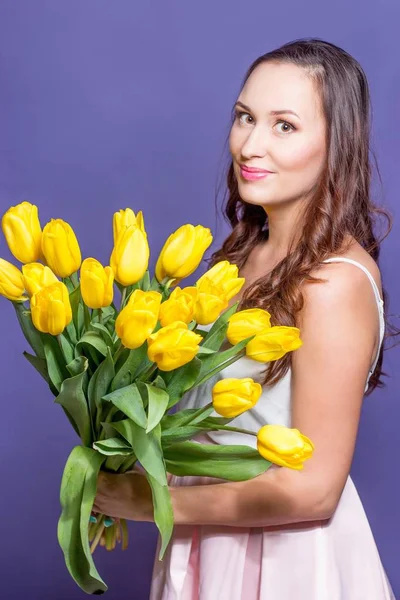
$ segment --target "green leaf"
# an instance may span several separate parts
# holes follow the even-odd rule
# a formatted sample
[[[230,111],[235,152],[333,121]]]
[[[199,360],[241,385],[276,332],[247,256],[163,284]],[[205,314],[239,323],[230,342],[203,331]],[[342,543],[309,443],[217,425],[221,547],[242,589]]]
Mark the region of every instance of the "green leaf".
[[[128,386],[116,390],[102,397],[103,400],[111,402],[122,412],[139,426],[143,429],[147,429],[147,417],[144,409],[142,397],[135,383]]]
[[[138,382],[137,385],[140,393],[145,402],[148,406],[148,417],[147,415],[148,422],[146,430],[147,434],[156,427],[164,415],[168,405],[169,400],[169,396],[166,391],[155,386],[146,383]]]
[[[173,532],[174,520],[172,504],[169,489],[167,485],[162,485],[146,471],[146,477],[151,488],[154,508],[154,521],[161,534],[161,546],[159,554],[159,560],[162,560]]]
[[[89,519],[96,494],[98,473],[106,458],[90,448],[76,446],[70,454],[64,469],[60,493],[60,499],[62,510],[57,529],[58,540],[64,554],[65,563],[71,575],[79,587],[88,594],[100,595],[108,589],[106,584],[101,578],[95,566],[90,550],[88,535]]]
[[[73,324],[75,329],[76,339],[78,339],[81,337],[84,326],[84,322],[83,307],[81,303],[81,297],[80,284],[69,295],[73,318]]]
[[[207,418],[214,410],[212,406],[196,419],[195,417],[199,410],[199,408],[188,409],[180,410],[173,414],[169,414],[164,416],[161,421],[162,428],[163,432],[167,429],[173,428],[175,429],[180,427],[184,424],[188,424],[193,425]]]
[[[186,391],[192,387],[199,375],[202,366],[202,362],[199,358],[195,357],[189,363],[179,368],[169,372],[167,376],[165,376],[165,372],[161,372],[162,377],[166,383],[168,392],[170,399],[168,407],[169,408],[173,407],[182,397]]]
[[[133,454],[133,449],[126,441],[119,438],[114,437],[104,440],[100,440],[93,443],[93,448],[103,454],[109,456],[114,456],[116,455],[125,456]]]
[[[206,355],[215,354],[216,352],[217,351],[200,345],[196,356]]]
[[[145,470],[153,477],[157,480],[160,485],[167,485],[167,481],[161,445],[161,428],[158,424],[151,432],[147,433],[143,429],[130,419],[111,423],[112,425],[131,445],[135,454]]]
[[[65,358],[58,344],[57,339],[48,334],[42,334],[43,346],[44,349],[49,377],[55,389],[59,392],[61,388],[62,381],[70,376],[66,368]]]
[[[228,328],[228,323],[229,317],[233,315],[236,311],[239,302],[237,302],[223,313],[220,316],[215,322],[205,336],[201,343],[201,347],[206,347],[213,350],[218,351],[226,337],[226,332]]]
[[[86,331],[77,343],[75,349],[76,355],[81,353],[82,349],[84,351],[85,347],[95,352],[91,352],[91,357],[92,355],[94,361],[98,364],[101,362],[102,358],[107,356],[107,350],[108,346],[104,341],[99,333],[92,331]]]
[[[105,343],[105,344],[113,350],[114,344],[112,337],[112,336],[107,328],[104,324],[92,321],[90,325],[91,330],[98,332]]]
[[[50,380],[48,375],[47,366],[46,360],[37,356],[31,354],[26,351],[23,351],[23,354],[30,363],[49,384]]]
[[[59,338],[61,342],[62,350],[65,360],[66,364],[70,363],[74,358],[74,348],[65,336],[64,334],[60,334]]]
[[[41,334],[34,326],[31,317],[31,311],[26,309],[26,308],[22,302],[12,302],[17,316],[18,321],[24,336],[37,356],[41,358],[45,358],[45,354],[43,346],[43,342]]]
[[[147,269],[146,271],[142,278],[140,282],[140,288],[144,291],[148,291],[150,287],[150,277],[149,272]]]
[[[98,367],[93,375],[90,379],[88,389],[89,407],[95,426],[95,434],[100,433],[100,423],[103,417],[103,408],[108,409],[108,406],[104,407],[103,406],[102,398],[108,391],[112,381],[115,375],[113,358],[112,357],[111,350],[107,347],[107,355],[105,359]]]
[[[167,429],[162,431],[161,438],[162,447],[164,448],[168,444],[173,444],[191,439],[196,435],[204,432],[208,429],[199,425],[197,426],[188,425],[177,428],[173,428]]]
[[[87,358],[83,356],[79,356],[66,365],[66,368],[70,374],[72,376],[87,370],[88,368],[88,360]]]
[[[196,387],[204,382],[237,360],[243,353],[244,349],[249,341],[255,336],[253,335],[240,342],[228,349],[205,357],[200,360],[202,361],[200,372],[192,387]]]
[[[270,462],[265,460],[255,449],[245,445],[230,445],[206,444],[186,441],[164,446],[164,456],[168,472],[180,476],[192,475],[197,476],[209,476],[234,481],[243,481],[257,476],[264,472],[271,466]]]
[[[130,350],[125,361],[116,373],[116,374],[111,386],[111,390],[113,391],[119,388],[124,387],[133,382],[133,380],[139,368],[147,358],[148,366],[151,364],[147,357],[147,342],[144,342],[139,348]]]
[[[74,429],[77,431],[83,445],[88,446],[92,444],[93,437],[92,426],[86,397],[83,388],[83,382],[87,372],[84,370],[76,375],[64,380],[61,385],[61,390],[54,402],[60,404],[62,407],[75,425]],[[86,361],[86,369],[87,367],[87,359]]]

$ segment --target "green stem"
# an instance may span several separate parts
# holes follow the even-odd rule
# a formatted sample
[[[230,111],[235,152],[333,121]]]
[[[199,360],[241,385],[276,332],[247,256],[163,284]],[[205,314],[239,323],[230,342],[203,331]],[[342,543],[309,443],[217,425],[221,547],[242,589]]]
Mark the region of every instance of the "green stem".
[[[231,431],[252,435],[256,437],[257,437],[257,433],[249,430],[235,427],[225,426],[226,425],[218,427],[217,425],[214,430],[227,431]]]
[[[86,331],[88,331],[90,326],[90,315],[88,307],[85,304],[82,299],[82,301],[84,314],[84,322]]]
[[[71,275],[69,278],[71,282],[71,283],[75,289],[78,287],[79,283],[78,275],[76,271],[75,273],[71,274]]]
[[[102,324],[103,322],[102,308],[99,308],[98,311],[98,315],[99,323]]]
[[[114,363],[116,363],[121,354],[125,348],[121,342],[115,353],[113,357]]]

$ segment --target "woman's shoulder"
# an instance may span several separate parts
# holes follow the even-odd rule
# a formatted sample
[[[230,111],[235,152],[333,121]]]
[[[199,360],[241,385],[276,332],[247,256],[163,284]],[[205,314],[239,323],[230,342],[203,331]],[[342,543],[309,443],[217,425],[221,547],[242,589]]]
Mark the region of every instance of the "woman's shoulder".
[[[339,294],[341,290],[347,292],[353,289],[355,294],[361,294],[372,286],[367,275],[362,269],[350,262],[344,260],[334,262],[322,263],[311,272],[311,276],[327,280],[328,286],[331,292],[336,290]],[[333,257],[349,259],[363,266],[372,276],[378,288],[381,298],[382,296],[382,286],[380,268],[373,258],[358,242],[354,242],[343,254],[338,253],[331,256]],[[310,291],[311,286],[307,286]]]

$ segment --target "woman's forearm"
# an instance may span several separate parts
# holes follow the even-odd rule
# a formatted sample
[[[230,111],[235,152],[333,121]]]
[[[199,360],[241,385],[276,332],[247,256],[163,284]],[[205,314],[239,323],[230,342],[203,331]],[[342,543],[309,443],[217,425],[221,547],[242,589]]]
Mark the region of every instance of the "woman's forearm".
[[[242,482],[228,482],[190,486],[170,487],[175,524],[198,524],[252,527],[273,527],[288,524],[325,520],[331,516],[330,512],[319,499],[320,495],[313,490],[313,486],[306,485],[305,474],[301,472],[271,467],[267,472],[253,479]]]

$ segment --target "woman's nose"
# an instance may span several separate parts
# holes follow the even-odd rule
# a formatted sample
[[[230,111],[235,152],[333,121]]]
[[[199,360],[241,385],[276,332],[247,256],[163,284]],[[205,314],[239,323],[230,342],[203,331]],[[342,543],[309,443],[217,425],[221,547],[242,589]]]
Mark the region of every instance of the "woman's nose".
[[[269,143],[267,134],[263,128],[259,127],[254,127],[250,132],[248,136],[245,140],[241,148],[241,153],[244,159],[249,159],[255,157],[264,157],[268,150]]]

